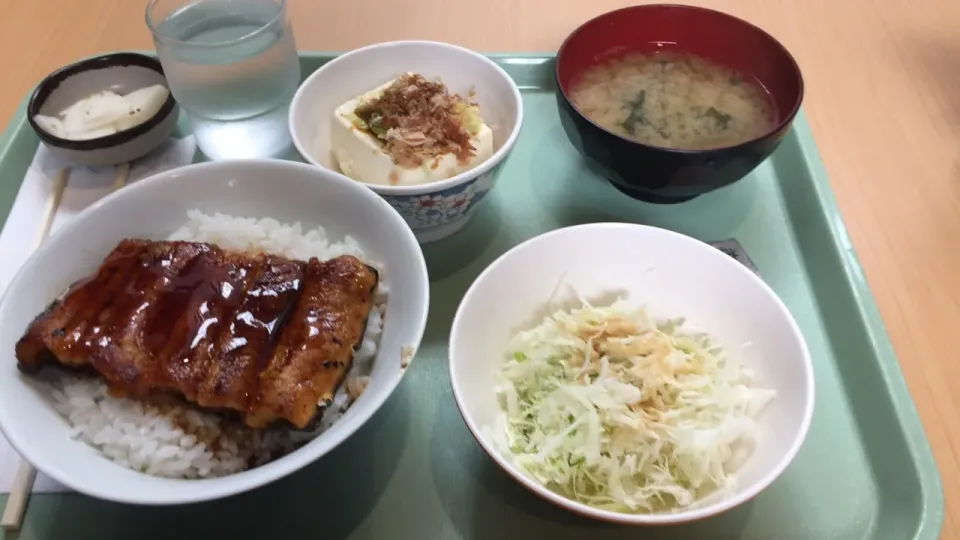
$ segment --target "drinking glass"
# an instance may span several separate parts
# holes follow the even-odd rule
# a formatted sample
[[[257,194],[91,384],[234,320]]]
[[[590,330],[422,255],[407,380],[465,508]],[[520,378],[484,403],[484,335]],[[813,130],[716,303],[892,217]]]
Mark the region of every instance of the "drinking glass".
[[[287,122],[288,108],[300,80],[300,68],[292,29],[286,13],[286,0],[150,0],[146,10],[146,22],[152,33],[156,49],[172,94],[186,114],[201,151],[211,159],[281,157],[289,151],[291,144]]]

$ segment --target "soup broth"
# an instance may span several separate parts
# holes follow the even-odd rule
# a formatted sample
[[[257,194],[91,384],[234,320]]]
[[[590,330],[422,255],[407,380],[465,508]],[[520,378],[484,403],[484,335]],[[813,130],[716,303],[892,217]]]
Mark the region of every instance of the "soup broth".
[[[641,143],[675,149],[705,149],[733,146],[763,135],[775,127],[776,115],[771,101],[762,87],[733,70],[691,54],[667,51],[650,54],[631,54],[591,68],[572,84],[570,100],[585,116],[608,130]]]

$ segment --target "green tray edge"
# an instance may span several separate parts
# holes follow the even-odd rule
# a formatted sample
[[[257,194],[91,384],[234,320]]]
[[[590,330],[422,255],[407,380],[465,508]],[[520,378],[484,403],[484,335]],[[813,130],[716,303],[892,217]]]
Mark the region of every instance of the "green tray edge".
[[[797,140],[816,194],[816,204],[831,234],[831,250],[842,262],[844,281],[853,294],[862,325],[866,331],[872,353],[878,359],[887,393],[891,396],[895,414],[906,436],[909,452],[917,467],[923,501],[920,522],[914,538],[921,539],[936,539],[941,535],[945,514],[945,502],[940,473],[920,417],[908,388],[890,338],[860,262],[846,228],[804,110],[800,109],[794,123]],[[20,151],[34,147],[40,142],[31,129],[22,129],[26,121],[25,111],[32,89],[14,113],[0,137],[0,165],[11,159],[24,160],[28,166],[33,152],[24,153]],[[5,221],[20,185],[0,178],[0,201],[10,201],[0,203],[0,230]],[[555,58],[554,52],[482,52],[500,65],[512,59],[531,58]],[[345,51],[299,51],[300,56],[320,59],[338,56]],[[126,50],[154,56],[155,50]]]
[[[801,109],[794,124],[797,129],[799,148],[807,165],[816,196],[816,202],[830,232],[832,253],[841,261],[845,285],[852,291],[862,327],[866,330],[870,349],[878,361],[887,392],[891,398],[893,408],[905,436],[909,452],[917,468],[923,501],[920,525],[914,538],[940,538],[945,516],[945,501],[941,476],[921,419],[906,383],[899,361],[863,269],[844,222],[828,179],[827,171],[818,150],[805,111]]]

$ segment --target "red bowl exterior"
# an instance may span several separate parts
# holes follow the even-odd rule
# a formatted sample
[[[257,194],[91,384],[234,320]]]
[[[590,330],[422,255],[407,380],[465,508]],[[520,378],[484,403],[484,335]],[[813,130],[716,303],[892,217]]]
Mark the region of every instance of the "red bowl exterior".
[[[774,38],[759,28],[730,15],[699,7],[657,4],[630,7],[606,13],[583,24],[566,39],[558,53],[556,74],[558,107],[562,126],[573,144],[591,166],[610,180],[618,189],[637,199],[661,203],[680,202],[736,182],[748,174],[775,150],[791,126],[803,100],[803,80],[798,66],[788,51]],[[567,97],[570,86],[585,70],[599,63],[630,53],[646,53],[666,49],[691,53],[736,70],[748,78],[755,78],[769,93],[776,108],[777,124],[770,133],[736,146],[706,150],[677,150],[642,144],[607,131],[581,114]]]

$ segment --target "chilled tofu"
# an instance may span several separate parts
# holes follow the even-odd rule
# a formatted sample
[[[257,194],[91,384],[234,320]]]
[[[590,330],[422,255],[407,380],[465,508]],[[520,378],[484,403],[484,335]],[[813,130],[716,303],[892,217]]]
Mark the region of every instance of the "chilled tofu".
[[[365,102],[376,99],[388,88],[397,81],[399,77],[342,104],[334,111],[331,138],[333,156],[341,172],[354,179],[368,184],[405,186],[426,184],[449,178],[473,168],[492,156],[494,151],[493,134],[490,128],[478,118],[479,124],[470,126],[470,144],[473,148],[473,155],[466,161],[451,152],[425,158],[422,163],[414,167],[398,165],[382,141],[368,130],[362,128],[363,122],[354,114],[358,107]]]

